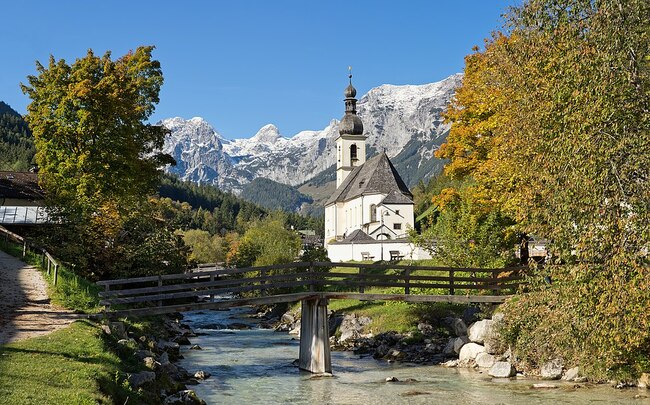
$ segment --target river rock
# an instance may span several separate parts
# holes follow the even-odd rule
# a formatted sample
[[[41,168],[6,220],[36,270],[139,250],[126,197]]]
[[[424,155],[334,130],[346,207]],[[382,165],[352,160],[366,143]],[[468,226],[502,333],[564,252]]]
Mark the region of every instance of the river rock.
[[[513,365],[508,362],[497,362],[489,369],[488,374],[489,376],[497,378],[508,378],[512,377],[516,375],[516,370]]]
[[[482,352],[477,355],[475,361],[479,368],[490,368],[495,364],[496,360],[494,356],[486,352]]]
[[[643,388],[650,388],[650,373],[642,373],[639,378],[637,384],[638,387]]]
[[[455,360],[450,360],[444,363],[442,363],[442,366],[449,368],[457,367],[458,365],[458,360],[454,359]]]
[[[559,386],[555,384],[545,383],[537,383],[532,385],[532,388],[537,389],[555,389],[559,388]]]
[[[363,328],[367,325],[371,323],[371,319],[368,317],[358,317],[354,314],[345,316],[339,328],[341,334],[339,340],[340,343],[343,344],[350,340],[358,339],[361,335]]]
[[[572,368],[567,370],[563,376],[562,375],[562,380],[569,381],[573,381],[577,378],[579,377],[579,367],[574,367]]]
[[[160,364],[160,363],[156,361],[153,357],[145,357],[143,360],[144,363],[146,367],[152,370],[156,370]]]
[[[391,376],[390,377],[386,377],[385,382],[399,382],[399,379],[397,377]]]
[[[163,405],[206,405],[205,401],[201,400],[194,391],[190,390],[184,390],[176,393],[165,398]]]
[[[291,335],[294,335],[299,337],[300,335],[301,323],[299,319],[298,321],[294,323],[293,329],[289,330],[289,332],[287,332]]]
[[[154,381],[156,377],[156,373],[152,371],[144,371],[128,375],[127,379],[131,387],[136,389],[147,383]]]
[[[459,356],[459,363],[466,363],[475,360],[477,355],[481,353],[485,352],[485,348],[479,344],[473,343],[468,343],[463,345],[460,351]]]
[[[477,316],[480,312],[480,308],[472,306],[467,308],[463,311],[462,318],[466,325],[468,325],[476,321],[477,320]]]
[[[422,335],[427,336],[433,336],[435,333],[434,329],[431,325],[427,323],[422,322],[417,325],[418,332],[419,331]]]
[[[295,318],[294,317],[290,312],[285,312],[287,313],[283,314],[280,321],[283,323],[290,324],[290,325],[294,323],[295,322]]]
[[[452,322],[451,326],[453,331],[456,336],[467,336],[468,331],[467,327],[465,323],[462,319],[458,318],[455,318]]]
[[[167,352],[163,352],[159,357],[158,355],[158,362],[164,365],[170,363],[169,356]]]
[[[488,335],[490,333],[493,322],[494,321],[487,319],[473,323],[468,330],[468,336],[471,342],[482,344],[484,343],[485,339]]]
[[[443,350],[443,354],[447,355],[448,356],[454,354],[455,352],[454,348],[455,338],[449,338],[449,339]]]
[[[194,373],[194,377],[199,380],[204,380],[210,377],[211,375],[210,373],[203,370],[199,370]]]
[[[561,378],[563,369],[563,361],[560,359],[554,359],[546,363],[541,367],[540,372],[542,379],[549,380],[556,380]]]
[[[462,336],[457,338],[454,340],[454,346],[453,348],[455,353],[459,354],[463,346],[470,342],[469,338],[466,336]]]
[[[190,350],[203,350],[202,347],[197,344],[195,344],[190,347]]]

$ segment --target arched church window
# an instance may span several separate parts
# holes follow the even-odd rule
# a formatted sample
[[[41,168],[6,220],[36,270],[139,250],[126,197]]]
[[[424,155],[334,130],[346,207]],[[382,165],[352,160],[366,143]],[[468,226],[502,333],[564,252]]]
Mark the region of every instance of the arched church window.
[[[352,161],[358,160],[357,155],[357,148],[356,144],[352,144],[350,147],[350,157]]]
[[[373,203],[370,207],[370,211],[371,221],[369,222],[376,222],[377,220],[377,206],[374,204]]]

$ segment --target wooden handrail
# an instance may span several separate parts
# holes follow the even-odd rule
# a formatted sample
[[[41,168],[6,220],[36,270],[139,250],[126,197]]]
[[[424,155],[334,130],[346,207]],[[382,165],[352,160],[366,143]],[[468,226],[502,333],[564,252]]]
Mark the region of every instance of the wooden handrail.
[[[44,256],[43,263],[47,257],[47,262],[46,269],[48,276],[53,268],[54,273],[53,280],[54,285],[56,285],[58,281],[58,274],[59,264],[58,260],[53,257],[48,251],[19,235],[10,231],[4,227],[0,225],[0,233],[4,234],[6,237],[10,237],[16,241],[23,244],[23,251],[22,256],[25,257],[27,251],[30,247],[35,250],[41,253]]]

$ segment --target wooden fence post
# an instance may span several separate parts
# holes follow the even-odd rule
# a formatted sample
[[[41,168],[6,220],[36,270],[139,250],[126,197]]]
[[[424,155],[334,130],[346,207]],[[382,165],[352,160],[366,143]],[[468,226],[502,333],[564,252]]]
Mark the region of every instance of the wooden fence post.
[[[27,249],[27,241],[24,241],[23,246],[23,250],[22,255],[23,259],[25,258]]]
[[[314,265],[313,261],[311,261],[309,266],[308,271],[310,273],[309,280],[309,290],[310,292],[314,292],[315,290],[314,286],[315,282],[315,276]]]
[[[163,286],[163,282],[162,275],[159,274],[158,277],[158,287],[162,287]],[[161,300],[158,301],[158,305],[160,308],[163,304],[163,301]]]
[[[492,291],[494,295],[498,295],[499,290],[498,285],[498,273],[496,272],[491,272],[493,280],[492,284],[493,286],[494,287]]]
[[[210,289],[212,289],[215,287],[211,284],[215,281],[215,276],[213,272],[211,275],[210,273],[210,281],[211,285]],[[214,294],[210,294],[210,302],[214,302]]]
[[[105,291],[107,294],[110,290],[110,286],[111,285],[107,284],[105,286]],[[108,310],[110,309],[110,303],[105,305],[107,311]],[[107,296],[108,298],[108,293]]]
[[[51,263],[50,259],[48,257],[47,264],[47,273],[48,277],[50,275],[50,271]]]
[[[266,282],[263,278],[266,277],[266,272],[264,268],[260,269],[260,278],[261,276],[262,280],[260,280],[260,286],[261,284],[260,293],[263,296],[267,295],[266,294],[266,289],[263,287]]]
[[[58,269],[59,265],[60,264],[56,263],[54,265],[54,285],[57,285],[58,277]]]
[[[363,272],[364,268],[363,267],[359,267],[358,270],[358,274],[360,275],[359,279],[360,283],[359,288],[359,293],[364,293],[365,289],[365,284],[364,282],[365,280],[363,276],[364,270]]]
[[[410,294],[410,275],[411,269],[405,269],[404,273],[405,281],[405,294],[408,295]]]
[[[454,271],[455,270],[451,269],[449,271],[449,282],[450,288],[449,286],[450,295],[454,295],[455,294],[454,283]]]

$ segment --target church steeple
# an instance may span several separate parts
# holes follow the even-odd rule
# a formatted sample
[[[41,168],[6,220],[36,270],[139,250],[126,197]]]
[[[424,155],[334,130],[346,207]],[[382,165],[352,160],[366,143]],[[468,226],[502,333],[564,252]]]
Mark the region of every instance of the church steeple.
[[[349,84],[344,91],[345,101],[344,99],[345,107],[345,114],[339,126],[339,134],[342,135],[346,134],[349,135],[363,135],[363,124],[360,118],[356,114],[356,105],[357,101],[356,96],[356,90],[352,84],[352,80],[351,68],[350,66],[349,80]]]
[[[339,136],[336,140],[337,150],[337,188],[341,185],[347,176],[354,168],[363,164],[366,159],[366,148],[365,141],[366,137],[363,134],[363,124],[356,110],[356,90],[352,84],[351,66],[349,76],[349,84],[344,91],[345,114],[339,124]]]

